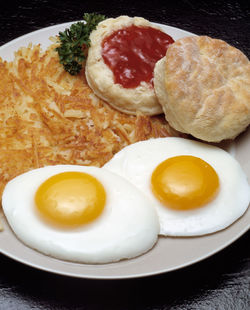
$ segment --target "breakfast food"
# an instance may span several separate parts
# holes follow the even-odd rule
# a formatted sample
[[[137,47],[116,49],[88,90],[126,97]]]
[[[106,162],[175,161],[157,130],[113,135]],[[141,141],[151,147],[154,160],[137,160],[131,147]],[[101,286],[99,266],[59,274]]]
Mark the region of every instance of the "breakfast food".
[[[157,239],[159,228],[158,218],[152,203],[137,189],[130,183],[121,177],[101,168],[72,165],[57,165],[36,169],[23,174],[15,178],[8,183],[4,191],[2,201],[4,212],[11,227],[19,239],[29,246],[47,255],[66,260],[88,263],[107,263],[137,256],[151,249]],[[46,212],[46,206],[40,206],[44,203],[50,205],[49,216]],[[52,181],[54,177],[58,179]],[[84,220],[88,217],[89,221]]]
[[[250,199],[250,189],[246,177],[239,164],[230,154],[220,148],[199,142],[181,138],[169,137],[138,142],[124,148],[113,157],[104,167],[105,168],[126,178],[145,194],[154,204],[158,213],[160,224],[160,234],[167,236],[194,236],[212,233],[225,228],[242,216],[248,207]]]
[[[148,116],[163,112],[153,90],[153,68],[156,61],[167,53],[165,51],[174,40],[143,18],[122,16],[101,22],[91,36],[91,45],[85,70],[77,63],[76,67],[68,66],[81,74],[72,76],[63,70],[56,52],[58,41],[43,52],[39,45],[23,48],[16,52],[14,61],[8,63],[0,60],[0,71],[2,78],[0,86],[0,99],[2,104],[0,108],[1,121],[0,139],[2,146],[0,157],[1,171],[0,195],[6,183],[2,201],[6,218],[17,237],[29,246],[45,254],[65,260],[88,263],[107,263],[138,256],[150,250],[156,242],[158,234],[165,236],[196,236],[212,233],[227,227],[245,212],[249,203],[249,187],[244,174],[236,161],[225,152],[210,146],[179,138],[149,139],[172,135],[185,136],[169,127],[163,116]],[[124,53],[117,63],[113,63],[123,42],[137,41],[144,32],[153,35],[140,45],[145,49],[154,47],[158,57],[150,65],[151,70],[137,70],[138,76],[133,79],[121,60],[129,61]],[[166,57],[156,64],[155,77],[157,94],[167,118],[167,112],[164,69]],[[77,199],[82,202],[91,199],[95,204],[94,212],[83,205],[73,205],[74,213],[65,208],[65,201],[70,202]],[[235,66],[229,84],[237,83],[233,79],[239,72],[245,77],[245,68]],[[63,201],[59,210],[51,197],[58,189]],[[151,41],[152,37],[164,42],[164,53]],[[219,80],[217,75],[214,81],[200,80],[208,88]],[[174,80],[178,76],[182,80],[177,71],[172,71],[173,86],[178,89]],[[248,82],[243,79],[241,91],[246,98],[245,87]],[[240,114],[241,110],[231,104],[230,108]],[[86,36],[83,50],[89,46]],[[209,61],[201,59],[209,69]],[[143,55],[137,48],[134,54]],[[238,60],[243,63],[245,58],[240,56]],[[205,73],[198,67],[197,74]],[[223,60],[225,49],[219,56]],[[84,192],[78,182],[86,187]],[[131,45],[127,44],[127,50],[131,51]],[[188,132],[173,126],[181,132]],[[78,25],[78,31],[84,28]],[[186,69],[183,64],[181,71]],[[211,47],[206,47],[209,53]],[[172,66],[178,65],[173,61]]]
[[[0,72],[1,76],[0,91],[0,141],[1,145],[0,160],[0,198],[6,183],[16,176],[26,171],[48,165],[67,164],[102,166],[106,162],[118,151],[128,144],[153,137],[167,136],[175,133],[161,116],[149,117],[139,113],[135,116],[124,114],[114,109],[96,97],[88,86],[83,70],[79,76],[72,76],[63,69],[59,62],[58,56],[55,50],[55,44],[51,44],[47,50],[43,51],[39,45],[22,48],[16,52],[13,62],[7,62],[0,59]]]
[[[213,142],[219,142],[225,139],[233,139],[240,133],[246,129],[250,122],[250,64],[248,59],[242,52],[223,41],[205,36],[193,36],[180,39],[170,46],[165,57],[156,64],[154,74],[154,83],[157,96],[163,108],[166,119],[172,127],[181,132],[189,134],[204,141]]]
[[[154,115],[162,113],[162,109],[156,98],[152,82],[155,63],[164,56],[168,47],[173,41],[173,39],[148,21],[140,17],[136,17],[120,16],[121,17],[107,19],[98,24],[97,29],[92,32],[90,36],[91,44],[88,54],[86,65],[86,76],[88,83],[97,96],[106,101],[120,111],[130,114],[135,114],[139,111],[147,115]]]

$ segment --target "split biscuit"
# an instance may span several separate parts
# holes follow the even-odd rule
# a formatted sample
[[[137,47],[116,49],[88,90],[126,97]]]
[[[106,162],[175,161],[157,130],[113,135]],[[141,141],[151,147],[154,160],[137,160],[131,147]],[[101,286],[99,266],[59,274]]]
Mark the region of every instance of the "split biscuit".
[[[154,74],[154,85],[157,96],[163,108],[166,119],[173,128],[183,133],[190,134],[199,139],[209,142],[219,142],[225,139],[233,139],[239,134],[246,129],[250,122],[250,63],[248,59],[241,51],[218,39],[213,39],[206,36],[193,36],[183,38],[178,40],[169,47],[165,57],[156,63]]]
[[[102,56],[102,44],[103,40],[114,32],[126,27],[133,26],[131,25],[160,29],[141,17],[137,17],[119,16],[121,17],[107,19],[98,24],[97,29],[92,32],[90,36],[91,46],[89,49],[86,63],[85,72],[88,83],[96,95],[107,102],[119,111],[129,114],[136,114],[137,112],[141,112],[146,115],[156,115],[162,113],[162,108],[157,99],[153,86],[150,84],[145,82],[141,82],[140,85],[134,88],[125,88],[121,85],[117,83],[114,83],[114,78],[113,73],[109,67],[105,63]]]

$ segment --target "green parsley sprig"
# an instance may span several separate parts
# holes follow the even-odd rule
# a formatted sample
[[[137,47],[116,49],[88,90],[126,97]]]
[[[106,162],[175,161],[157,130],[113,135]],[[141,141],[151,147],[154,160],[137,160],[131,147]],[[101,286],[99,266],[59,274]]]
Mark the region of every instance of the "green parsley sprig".
[[[106,17],[104,15],[93,13],[85,13],[83,17],[84,22],[78,22],[71,25],[70,28],[66,28],[64,32],[59,32],[59,37],[60,45],[55,49],[58,53],[60,62],[64,67],[64,69],[72,75],[77,75],[81,71],[83,63],[86,60],[87,50],[90,46],[90,41],[89,37],[92,31],[95,29],[99,22],[103,21]]]

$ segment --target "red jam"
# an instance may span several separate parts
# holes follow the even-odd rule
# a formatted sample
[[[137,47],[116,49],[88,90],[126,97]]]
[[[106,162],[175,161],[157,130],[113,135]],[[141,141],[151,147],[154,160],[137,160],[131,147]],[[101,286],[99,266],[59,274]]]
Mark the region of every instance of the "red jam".
[[[157,29],[150,27],[140,27],[132,25],[126,28],[123,28],[113,33],[102,41],[102,56],[105,63],[112,71],[114,75],[114,82],[121,85],[125,88],[135,88],[143,81],[152,85],[153,85],[153,73],[156,62],[160,59],[165,56],[168,46],[175,41],[167,34]]]

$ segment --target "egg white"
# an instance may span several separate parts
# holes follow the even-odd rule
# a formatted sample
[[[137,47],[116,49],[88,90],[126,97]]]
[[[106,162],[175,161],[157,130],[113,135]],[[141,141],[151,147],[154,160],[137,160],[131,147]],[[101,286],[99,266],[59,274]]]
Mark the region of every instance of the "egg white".
[[[3,211],[11,227],[18,238],[30,247],[50,256],[65,260],[87,263],[103,263],[114,262],[122,259],[135,257],[151,249],[157,240],[159,229],[158,217],[152,204],[139,190],[123,178],[101,168],[80,166],[62,165],[57,165],[36,169],[23,174],[13,179],[6,186],[2,198]],[[89,173],[100,181],[104,186],[106,193],[106,204],[104,212],[92,223],[73,229],[59,229],[44,222],[35,210],[34,201],[34,196],[36,191],[40,184],[53,175],[66,171],[77,171]]]
[[[153,202],[158,214],[160,223],[160,234],[167,236],[194,236],[208,234],[224,229],[235,221],[244,214],[248,207],[250,199],[250,191],[246,176],[239,164],[230,154],[218,147],[195,141],[182,138],[168,137],[170,138],[162,138],[152,139],[135,143],[126,147],[116,154],[109,162],[104,165],[104,168],[120,175],[128,180],[144,193]],[[185,211],[174,210],[166,207],[154,196],[151,190],[151,175],[155,168],[165,159],[181,155],[192,155],[201,158],[212,166],[218,174],[220,182],[220,188],[219,193],[215,199],[206,205],[196,209]]]

